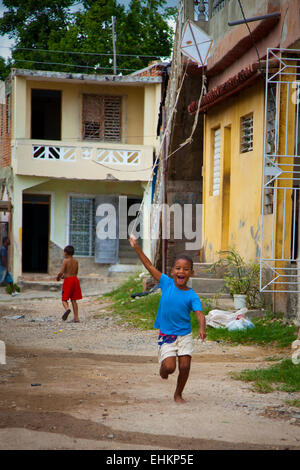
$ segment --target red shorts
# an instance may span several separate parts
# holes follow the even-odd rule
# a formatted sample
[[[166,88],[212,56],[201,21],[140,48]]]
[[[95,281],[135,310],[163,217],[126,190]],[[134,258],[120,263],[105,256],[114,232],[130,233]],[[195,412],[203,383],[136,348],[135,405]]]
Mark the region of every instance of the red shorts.
[[[74,300],[78,300],[82,299],[82,294],[79,279],[76,276],[72,277],[65,278],[63,283],[62,290],[62,301]]]

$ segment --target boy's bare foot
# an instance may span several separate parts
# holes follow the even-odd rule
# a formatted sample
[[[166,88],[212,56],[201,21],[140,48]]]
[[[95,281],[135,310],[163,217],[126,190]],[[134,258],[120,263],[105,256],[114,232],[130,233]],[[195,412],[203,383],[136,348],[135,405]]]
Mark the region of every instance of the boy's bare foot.
[[[185,404],[186,402],[182,397],[181,395],[176,395],[175,393],[174,397],[174,401],[177,403],[181,404]]]
[[[72,321],[75,323],[79,323],[81,321],[78,319]]]
[[[69,313],[70,315],[71,310],[69,309],[67,309],[63,315],[62,318],[63,321],[66,321],[68,317]]]

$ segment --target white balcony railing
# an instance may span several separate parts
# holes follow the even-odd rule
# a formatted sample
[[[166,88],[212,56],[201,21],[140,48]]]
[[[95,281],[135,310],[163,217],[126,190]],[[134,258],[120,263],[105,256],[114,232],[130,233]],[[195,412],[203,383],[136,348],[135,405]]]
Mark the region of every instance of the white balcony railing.
[[[154,146],[148,145],[139,145],[108,143],[100,143],[72,142],[68,141],[62,142],[57,141],[47,142],[32,140],[19,139],[14,142],[14,152],[13,167],[16,174],[59,178],[97,180],[106,179],[112,176],[119,180],[130,181],[138,180],[143,181],[147,181],[151,176]]]
[[[94,152],[95,154],[95,161],[99,163],[114,165],[139,165],[141,162],[141,150],[109,149],[89,147],[82,147],[79,149],[75,147],[63,146],[37,145],[32,145],[32,156],[34,160],[57,160],[75,162],[79,158],[86,160],[92,160]]]

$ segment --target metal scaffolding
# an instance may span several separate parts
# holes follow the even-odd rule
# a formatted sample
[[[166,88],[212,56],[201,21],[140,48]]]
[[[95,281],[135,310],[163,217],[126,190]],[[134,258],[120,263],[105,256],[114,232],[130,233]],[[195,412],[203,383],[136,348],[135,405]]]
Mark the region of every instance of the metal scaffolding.
[[[260,272],[260,284],[262,292],[300,292],[300,244],[298,238],[300,231],[299,203],[300,177],[299,127],[300,69],[300,50],[282,49],[273,48],[268,50],[266,64],[265,122],[264,129],[264,154],[262,200],[261,245]]]

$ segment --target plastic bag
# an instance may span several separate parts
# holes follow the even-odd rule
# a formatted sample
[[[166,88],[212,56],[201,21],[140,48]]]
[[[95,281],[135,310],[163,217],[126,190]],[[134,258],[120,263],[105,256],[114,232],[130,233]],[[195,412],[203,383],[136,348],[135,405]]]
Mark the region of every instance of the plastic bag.
[[[206,322],[207,326],[210,326],[215,328],[226,327],[231,322],[236,319],[240,316],[244,316],[245,314],[248,310],[247,308],[243,308],[236,312],[231,312],[215,309],[210,311],[206,317]]]
[[[248,328],[253,328],[255,327],[253,323],[250,320],[239,315],[239,318],[228,323],[227,328],[229,331],[240,330],[244,330]]]

